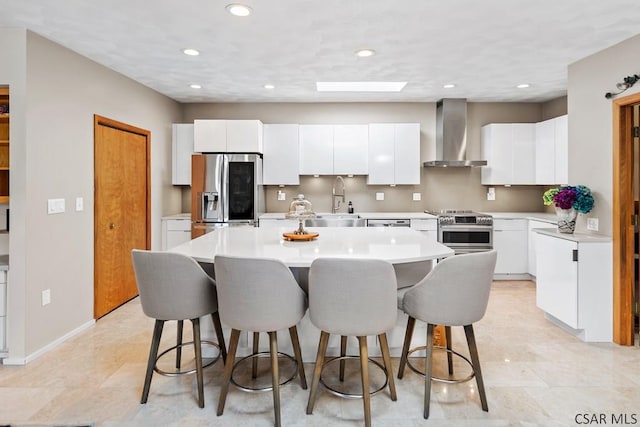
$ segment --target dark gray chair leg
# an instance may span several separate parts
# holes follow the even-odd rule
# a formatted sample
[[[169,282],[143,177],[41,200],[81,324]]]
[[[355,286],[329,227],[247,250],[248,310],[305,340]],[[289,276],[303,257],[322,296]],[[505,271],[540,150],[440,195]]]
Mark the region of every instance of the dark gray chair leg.
[[[448,369],[449,375],[453,375],[453,355],[451,351],[452,349],[452,344],[451,327],[449,326],[445,326],[445,333],[446,347],[448,351],[447,350]]]
[[[318,349],[312,382],[306,413],[308,414],[312,414],[313,409],[317,395],[318,388],[320,376],[323,368],[325,355],[330,334],[322,330],[321,333]]]
[[[178,320],[177,325],[177,329],[176,352],[176,364],[175,366],[177,370],[179,370],[181,365],[182,343],[183,337],[183,325],[184,321],[182,320]]]
[[[298,366],[298,376],[299,374],[302,389],[307,389],[306,375],[305,374],[304,367],[299,340],[298,337],[297,328],[294,324],[289,330],[291,340],[295,358],[297,362]]]
[[[431,388],[432,366],[433,342],[434,328],[434,324],[428,324],[427,327],[425,365],[425,379],[424,408],[424,412],[423,416],[426,420],[429,418],[430,400]]]
[[[416,320],[415,318],[409,316],[408,319],[407,324],[401,357],[398,372],[398,379],[402,379],[406,365],[411,342]]]
[[[465,325],[464,328],[467,341],[475,375],[476,380],[478,388],[479,395],[483,411],[488,412],[488,407],[484,385],[480,364],[476,342],[474,333],[472,325]]]
[[[141,404],[147,403],[150,386],[158,352],[161,337],[164,324],[164,320],[157,320],[156,318],[155,322],[153,335],[149,354],[147,367],[143,389],[141,400]]]
[[[347,341],[347,336],[341,336],[340,353],[340,357],[344,357],[346,355]],[[341,359],[339,363],[340,364],[339,369],[339,380],[344,382],[345,368],[346,363],[345,359]]]
[[[195,353],[196,374],[197,378],[198,394],[198,404],[200,408],[204,408],[204,392],[203,377],[202,358],[200,326],[200,319],[198,318],[191,319],[193,330],[193,338]]]
[[[272,384],[274,405],[275,425],[277,427],[281,427],[280,395],[278,353],[277,334],[276,330],[275,331],[268,332],[270,343],[270,353],[272,377]]]
[[[252,350],[253,354],[257,354],[259,349],[259,332],[253,332],[253,343]],[[257,378],[258,361],[258,357],[254,357],[253,359],[252,357],[252,377],[253,379]]]
[[[225,365],[224,375],[220,393],[217,411],[217,417],[223,414],[225,404],[230,382],[235,360],[235,357],[239,341],[240,331],[235,329],[232,329],[229,348]]]

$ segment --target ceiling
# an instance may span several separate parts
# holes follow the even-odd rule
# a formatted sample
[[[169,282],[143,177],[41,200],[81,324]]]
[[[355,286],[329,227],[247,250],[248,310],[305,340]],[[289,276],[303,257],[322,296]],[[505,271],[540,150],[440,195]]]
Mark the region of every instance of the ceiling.
[[[113,0],[98,2],[83,0],[0,0],[0,26],[27,28],[180,102],[319,102],[402,101],[431,102],[443,98],[465,98],[473,102],[541,102],[567,94],[567,65],[640,33],[640,0],[585,1],[579,0],[246,0],[253,13],[243,18],[232,16],[224,8],[232,0]],[[315,81],[407,81],[405,89],[398,93],[317,93]],[[356,57],[354,53],[361,48],[372,48],[377,54],[367,58]],[[183,48],[196,48],[202,52],[193,58],[182,53]],[[516,89],[520,83],[530,83],[530,88]],[[457,85],[452,89],[442,88],[448,82]],[[189,88],[192,83],[201,84],[201,89]],[[264,89],[266,83],[275,85],[275,89]]]

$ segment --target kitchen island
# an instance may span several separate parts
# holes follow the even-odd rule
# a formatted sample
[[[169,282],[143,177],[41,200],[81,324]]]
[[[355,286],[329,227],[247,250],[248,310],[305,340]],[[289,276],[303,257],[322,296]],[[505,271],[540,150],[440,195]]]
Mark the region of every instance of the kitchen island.
[[[292,269],[302,288],[306,290],[306,272],[314,259],[322,257],[373,258],[385,260],[395,265],[432,260],[453,255],[453,250],[426,237],[420,232],[407,228],[360,227],[308,228],[308,231],[319,232],[319,237],[309,242],[287,241],[283,239],[282,233],[292,231],[289,227],[276,228],[226,227],[214,231],[170,249],[170,251],[184,254],[192,257],[202,264],[212,264],[216,255],[225,255],[255,258],[262,257],[279,259]],[[307,362],[314,362],[320,331],[311,324],[307,313],[298,325],[303,358]],[[399,310],[396,327],[387,333],[392,356],[400,356],[407,317]],[[252,334],[242,332],[238,355],[245,355],[250,353]],[[332,337],[329,342],[328,354],[339,354],[339,337]],[[203,336],[212,338],[214,333],[208,322],[203,322]],[[292,350],[288,340],[283,340],[278,344],[282,350],[291,354]],[[419,330],[415,335],[415,344],[422,345],[426,334]],[[379,355],[374,336],[369,344],[372,355]],[[268,340],[262,339],[261,350],[268,350]],[[223,328],[226,339],[230,331],[223,323]],[[356,345],[354,340],[349,347]]]

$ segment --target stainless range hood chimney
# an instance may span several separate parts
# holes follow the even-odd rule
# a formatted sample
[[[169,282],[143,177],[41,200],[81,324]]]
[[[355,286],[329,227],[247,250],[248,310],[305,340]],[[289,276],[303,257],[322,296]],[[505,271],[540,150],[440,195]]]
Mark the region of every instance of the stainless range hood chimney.
[[[429,167],[466,167],[487,166],[486,160],[467,160],[466,155],[467,133],[467,110],[466,99],[458,98],[460,99],[443,99],[437,102],[436,109],[436,160],[424,162],[422,166]]]

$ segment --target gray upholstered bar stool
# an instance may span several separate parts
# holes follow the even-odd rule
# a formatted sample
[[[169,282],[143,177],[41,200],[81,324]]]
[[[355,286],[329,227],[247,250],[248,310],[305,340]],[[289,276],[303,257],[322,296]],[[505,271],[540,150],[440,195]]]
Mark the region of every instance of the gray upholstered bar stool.
[[[463,326],[468,344],[471,362],[460,354],[449,349],[448,353],[456,354],[468,362],[472,368],[472,375],[461,380],[445,380],[445,382],[457,382],[471,380],[475,375],[482,409],[488,412],[488,407],[473,328],[473,324],[481,319],[486,312],[496,261],[496,250],[491,251],[458,255],[446,258],[438,263],[424,279],[405,292],[402,301],[402,309],[409,316],[397,378],[402,378],[407,363],[416,372],[421,373],[408,362],[408,355],[412,352],[426,347],[425,367],[424,419],[429,417],[430,398],[432,375],[433,333],[435,325],[456,326]],[[426,346],[409,350],[416,319],[427,323]]]
[[[325,355],[330,334],[335,334],[343,336],[356,336],[359,342],[362,389],[362,395],[351,394],[347,397],[363,397],[365,425],[370,426],[371,422],[367,336],[377,336],[379,340],[384,364],[383,368],[387,377],[391,399],[397,399],[386,332],[394,327],[397,318],[396,299],[397,285],[393,266],[386,261],[370,259],[320,258],[312,263],[309,273],[309,302],[310,320],[321,332],[315,367],[307,409],[307,415],[312,413],[325,360]],[[341,380],[344,371],[341,359]]]
[[[200,317],[211,315],[219,343],[205,342],[219,348],[219,355],[204,367],[209,366],[215,362],[221,354],[226,360],[226,352],[218,308],[215,282],[207,275],[196,261],[190,257],[181,254],[166,252],[139,250],[133,249],[132,256],[134,270],[143,311],[147,316],[156,319],[149,355],[141,401],[144,405],[147,401],[153,372],[168,376],[175,376],[196,373],[198,389],[198,405],[204,408],[203,373],[200,326]],[[164,324],[168,320],[178,320],[177,344],[158,355],[159,347]],[[180,360],[182,347],[193,343],[195,354],[195,369],[180,372]],[[157,360],[168,352],[176,349],[176,372],[169,372],[158,369]],[[182,343],[182,326],[185,319],[192,321],[193,333],[193,342]]]
[[[277,426],[281,426],[280,403],[280,387],[277,338],[277,331],[284,329],[289,330],[302,388],[307,389],[306,380],[296,325],[303,317],[307,308],[307,298],[287,266],[279,260],[262,258],[246,258],[226,256],[215,256],[214,265],[217,284],[221,318],[224,323],[232,328],[229,348],[217,412],[218,417],[223,414],[226,399],[233,372],[237,365],[234,366],[240,331],[254,331],[254,352],[250,357],[254,358],[260,355],[257,351],[257,332],[267,332],[270,340],[270,353],[272,380],[272,387],[260,389],[266,391],[273,390],[275,422]],[[255,376],[257,364],[253,363],[253,376]]]

